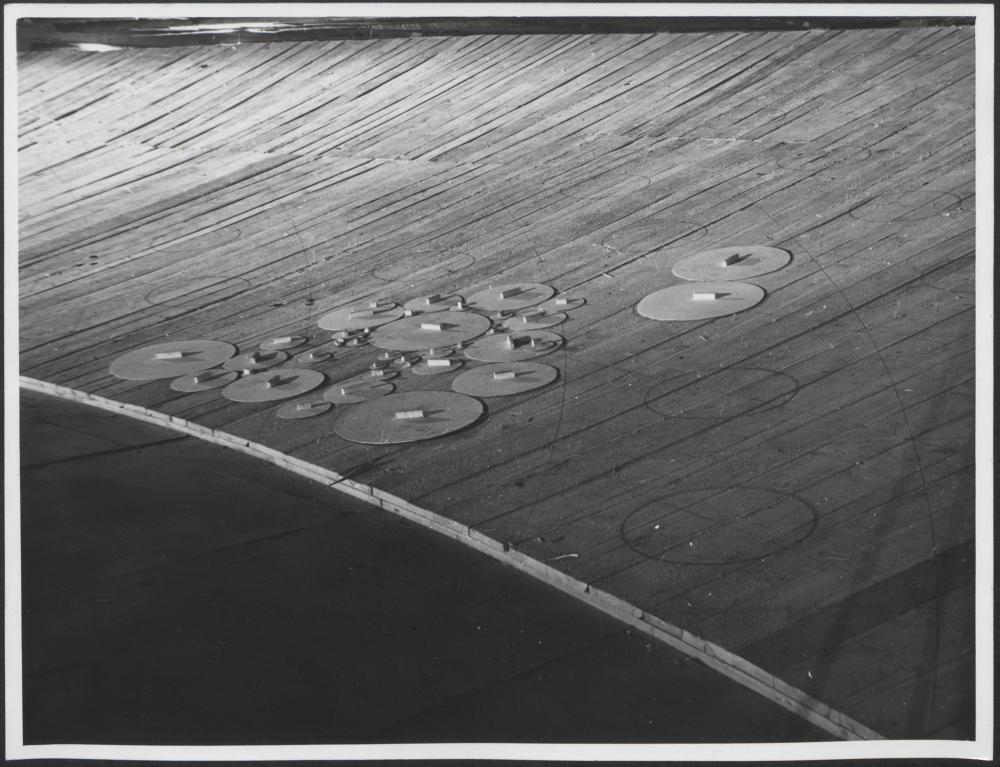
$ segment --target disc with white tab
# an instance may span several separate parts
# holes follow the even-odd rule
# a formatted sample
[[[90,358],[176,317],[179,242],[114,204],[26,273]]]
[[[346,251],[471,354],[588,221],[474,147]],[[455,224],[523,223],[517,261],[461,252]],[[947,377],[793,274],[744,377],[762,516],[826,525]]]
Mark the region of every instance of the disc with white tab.
[[[668,287],[649,294],[636,305],[636,310],[640,315],[651,319],[665,321],[690,321],[703,320],[733,314],[751,308],[764,299],[765,291],[758,286],[749,283],[735,282],[697,282]]]
[[[400,444],[439,437],[462,429],[477,421],[484,411],[483,403],[472,397],[450,391],[413,391],[391,395],[349,409],[339,418],[334,426],[335,433],[349,441],[365,444]]]
[[[547,285],[535,283],[515,283],[492,286],[477,292],[469,297],[468,302],[471,308],[484,311],[517,310],[538,304],[552,297],[555,292],[554,288]]]
[[[228,343],[211,340],[178,340],[151,345],[130,351],[116,358],[110,365],[111,374],[122,379],[139,381],[172,378],[193,374],[213,368],[232,357],[236,352],[236,347]]]
[[[443,357],[431,357],[417,363],[411,368],[413,373],[420,375],[438,375],[456,371],[462,367],[464,363],[462,359]]]
[[[395,391],[395,385],[383,379],[365,376],[367,377],[358,377],[339,382],[323,392],[323,399],[334,404],[355,404],[383,397]]]
[[[222,390],[223,396],[236,402],[262,402],[285,399],[304,394],[320,386],[327,377],[319,371],[304,369],[284,369],[279,371],[270,370],[245,376],[231,383]]]
[[[464,353],[471,359],[487,362],[504,362],[525,360],[551,353],[562,345],[564,339],[554,332],[543,330],[489,335],[474,342]]]
[[[503,327],[506,332],[515,333],[519,331],[542,329],[559,325],[567,319],[567,315],[560,312],[551,312],[539,307],[532,307],[519,311],[514,315],[503,320]]]
[[[480,366],[462,373],[452,381],[452,389],[457,392],[473,396],[490,397],[516,394],[543,387],[553,382],[558,376],[558,371],[555,367],[535,362],[504,362]]]
[[[278,337],[274,337],[265,341],[260,344],[260,348],[265,351],[276,350],[280,350],[296,348],[306,343],[308,339],[304,336],[282,336]]]
[[[248,370],[255,372],[265,370],[281,364],[289,358],[288,352],[274,350],[276,351],[254,351],[238,355],[226,361],[223,365],[224,369],[237,371]]]
[[[674,275],[683,279],[701,281],[738,281],[776,271],[787,265],[791,259],[791,254],[785,250],[761,245],[735,245],[728,247],[703,251],[683,259],[675,264],[672,270]]]
[[[314,417],[327,412],[333,407],[332,403],[324,401],[301,401],[299,402],[286,403],[277,409],[277,417],[288,420],[296,420]]]
[[[449,346],[479,337],[489,329],[491,324],[489,319],[473,312],[445,312],[423,313],[408,317],[375,330],[371,337],[371,344],[379,348],[403,352],[424,350]]]
[[[423,313],[445,311],[449,310],[464,302],[463,296],[457,294],[447,293],[437,293],[408,300],[403,305],[404,310],[414,312],[419,312]]]
[[[237,371],[227,371],[223,369],[211,369],[194,374],[180,377],[171,381],[170,388],[176,391],[189,393],[212,390],[223,387],[237,379],[238,375]]]
[[[317,322],[319,327],[326,330],[341,331],[351,331],[379,327],[402,317],[404,313],[403,308],[392,302],[372,300],[368,302],[340,308],[324,315]]]

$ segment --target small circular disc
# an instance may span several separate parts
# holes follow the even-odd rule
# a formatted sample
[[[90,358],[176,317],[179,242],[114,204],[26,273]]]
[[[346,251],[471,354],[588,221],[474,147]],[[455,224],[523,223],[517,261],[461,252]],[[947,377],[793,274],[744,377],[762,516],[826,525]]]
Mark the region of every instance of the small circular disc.
[[[171,378],[197,373],[217,366],[232,357],[236,352],[236,347],[228,343],[211,340],[179,340],[151,345],[130,351],[116,358],[110,365],[111,374],[121,379],[138,381]]]
[[[560,312],[547,312],[536,307],[532,307],[502,321],[503,327],[507,332],[515,333],[519,331],[542,329],[559,325],[567,319],[567,315]]]
[[[396,320],[403,316],[403,308],[392,302],[381,302],[374,308],[370,302],[340,308],[324,315],[317,322],[319,327],[326,330],[341,331],[351,331],[378,327]]]
[[[473,396],[490,397],[517,394],[545,386],[553,382],[558,377],[558,371],[555,367],[535,362],[505,362],[481,366],[462,373],[452,381],[452,389],[457,392]]]
[[[260,349],[267,351],[276,350],[280,350],[296,348],[306,343],[308,339],[303,336],[286,336],[272,338],[260,344]]]
[[[472,397],[448,391],[413,391],[394,394],[350,409],[335,424],[334,431],[345,440],[365,444],[395,444],[412,442],[442,436],[459,430],[475,422],[484,411],[483,403]]]
[[[703,251],[683,259],[675,264],[672,270],[674,275],[683,279],[701,281],[738,281],[776,271],[787,265],[791,259],[791,255],[788,251],[763,245],[735,245],[728,247]]]
[[[222,366],[228,370],[243,370],[262,371],[281,364],[289,358],[289,353],[277,350],[268,352],[251,352],[235,356],[225,362]]]
[[[180,377],[171,381],[170,388],[176,391],[191,393],[216,389],[227,385],[237,379],[238,375],[237,371],[229,371],[218,369],[211,369],[194,374]]]
[[[326,390],[323,394],[323,399],[334,404],[355,404],[372,400],[391,394],[395,389],[395,385],[387,381],[375,378],[356,378],[339,382]]]
[[[525,360],[551,353],[561,346],[563,338],[554,332],[543,330],[536,330],[523,333],[498,334],[490,335],[475,341],[464,353],[471,359],[487,362],[505,362]]]
[[[304,351],[296,355],[292,360],[297,364],[304,365],[317,364],[327,361],[333,357],[333,351],[317,349]]]
[[[463,296],[456,294],[442,293],[419,297],[406,301],[403,305],[404,310],[424,313],[446,311],[456,306],[460,301],[464,301]]]
[[[538,304],[552,297],[555,292],[554,288],[547,285],[535,283],[517,283],[493,286],[471,295],[468,300],[471,308],[488,311],[509,310],[521,309]]]
[[[649,294],[637,304],[636,310],[640,315],[651,319],[664,321],[683,320],[694,321],[729,315],[751,308],[764,299],[765,291],[758,286],[749,283],[724,281],[720,282],[698,282],[672,286]]]
[[[464,361],[460,359],[456,359],[436,357],[431,359],[442,362],[447,362],[447,365],[437,365],[431,364],[426,360],[419,362],[412,367],[412,372],[419,375],[438,375],[453,372],[463,367]]]
[[[404,352],[425,350],[434,347],[449,346],[478,337],[487,331],[491,324],[489,319],[478,314],[470,312],[444,312],[424,313],[408,317],[374,331],[371,338],[371,344],[379,348]]]
[[[277,410],[277,417],[288,420],[295,420],[313,417],[320,415],[327,412],[333,407],[332,403],[325,401],[307,401],[303,402],[297,402],[287,403],[281,406]]]
[[[285,399],[305,394],[321,385],[327,377],[319,371],[304,369],[284,369],[279,371],[268,371],[245,376],[231,383],[223,389],[222,393],[226,398],[239,402],[262,402]]]
[[[585,299],[581,297],[575,297],[560,294],[536,306],[543,309],[547,312],[565,312],[578,308],[586,303]]]

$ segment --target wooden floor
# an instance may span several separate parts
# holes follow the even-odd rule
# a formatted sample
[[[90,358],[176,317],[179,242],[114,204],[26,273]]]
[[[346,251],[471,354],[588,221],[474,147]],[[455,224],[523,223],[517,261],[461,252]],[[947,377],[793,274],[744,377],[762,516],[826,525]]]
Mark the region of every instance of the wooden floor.
[[[725,663],[754,665],[884,737],[972,738],[974,161],[972,28],[426,38],[23,54],[19,61],[21,374],[147,408],[274,448],[444,515],[593,589],[626,600],[643,620],[660,621],[734,653]],[[548,359],[562,374],[553,388],[488,402],[488,417],[473,428],[437,441],[390,447],[349,444],[332,434],[335,415],[293,423],[276,420],[273,406],[237,404],[213,394],[177,394],[163,382],[140,384],[111,378],[107,365],[124,351],[168,338],[215,338],[249,348],[270,336],[310,329],[323,312],[366,297],[405,298],[516,280],[542,281],[588,300],[560,329],[568,343]],[[780,246],[794,255],[788,268],[756,279],[768,297],[751,311],[703,323],[660,323],[640,318],[632,307],[650,290],[678,282],[669,269],[680,257],[715,246],[752,243]],[[373,353],[359,348],[321,367],[333,381],[366,368]],[[448,379],[406,376],[398,389],[448,388]]]

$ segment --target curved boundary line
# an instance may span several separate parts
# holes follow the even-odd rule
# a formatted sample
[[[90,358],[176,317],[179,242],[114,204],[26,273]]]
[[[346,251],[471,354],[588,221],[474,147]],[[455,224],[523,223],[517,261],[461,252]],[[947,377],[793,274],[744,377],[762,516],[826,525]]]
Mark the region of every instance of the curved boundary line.
[[[447,536],[536,578],[701,662],[710,668],[770,700],[831,734],[845,740],[882,740],[883,736],[732,652],[665,621],[609,593],[595,588],[556,569],[504,545],[468,526],[414,505],[396,496],[341,476],[333,471],[287,455],[261,444],[140,406],[113,400],[71,388],[21,375],[19,381],[20,387],[114,412],[163,427],[253,456],[352,496]]]

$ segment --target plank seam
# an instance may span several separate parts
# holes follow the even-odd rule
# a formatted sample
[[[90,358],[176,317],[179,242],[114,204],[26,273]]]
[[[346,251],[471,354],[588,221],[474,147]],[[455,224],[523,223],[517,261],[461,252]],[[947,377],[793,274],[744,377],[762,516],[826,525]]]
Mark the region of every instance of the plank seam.
[[[130,403],[120,402],[76,389],[21,375],[18,380],[21,388],[88,405],[163,427],[247,454],[333,488],[435,531],[515,568],[603,612],[700,662],[831,734],[845,740],[882,740],[883,736],[726,649],[646,612],[618,597],[589,585],[456,521],[422,508],[374,487],[354,481],[333,471],[285,454],[256,442]]]

